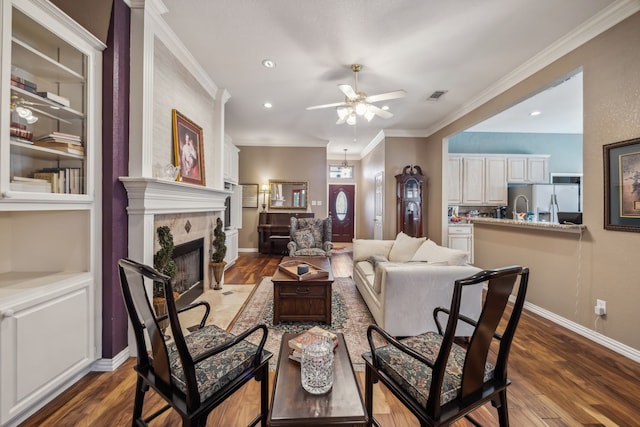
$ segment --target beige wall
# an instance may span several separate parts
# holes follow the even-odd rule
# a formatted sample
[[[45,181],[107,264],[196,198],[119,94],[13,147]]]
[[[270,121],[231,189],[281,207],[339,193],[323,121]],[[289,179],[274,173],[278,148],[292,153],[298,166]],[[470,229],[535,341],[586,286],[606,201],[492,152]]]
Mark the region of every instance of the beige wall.
[[[307,181],[309,190],[308,196],[309,206],[307,212],[313,212],[316,217],[326,217],[328,212],[327,201],[327,177],[328,173],[326,147],[265,147],[243,146],[239,145],[239,180],[241,184],[261,184],[266,183],[270,180]],[[239,250],[258,250],[258,237],[257,233],[258,219],[264,195],[259,194],[259,208],[242,208],[242,227],[239,231]],[[322,206],[311,206],[311,201],[322,201]],[[299,210],[287,211],[278,209],[271,212],[302,212]]]
[[[383,171],[386,182],[388,174],[384,170],[385,164],[384,160],[385,150],[385,145],[381,143],[376,146],[370,153],[361,160],[361,173],[359,176],[359,190],[356,201],[357,209],[357,221],[355,234],[357,238],[373,238],[374,232],[374,199],[375,195],[374,180],[376,174]],[[387,194],[383,196],[385,202],[384,215],[388,215],[386,204]],[[387,234],[386,229],[383,233],[386,239]]]
[[[584,88],[584,224],[588,227],[583,236],[481,225],[475,226],[475,263],[484,268],[510,264],[522,264],[530,267],[531,273],[527,300],[537,306],[636,349],[640,350],[640,336],[637,332],[640,316],[638,306],[640,299],[640,264],[637,258],[640,234],[604,230],[603,183],[603,145],[640,136],[640,21],[640,14],[636,14],[497,97],[428,138],[428,143],[421,155],[421,162],[425,163],[442,157],[442,142],[444,138],[463,130],[474,123],[494,114],[578,68],[583,66]],[[430,194],[429,200],[433,202],[427,210],[430,232],[437,217],[442,215],[442,205]],[[596,298],[607,300],[607,317],[598,319],[593,310]],[[442,188],[442,183],[431,180],[430,193],[434,192],[434,187]]]

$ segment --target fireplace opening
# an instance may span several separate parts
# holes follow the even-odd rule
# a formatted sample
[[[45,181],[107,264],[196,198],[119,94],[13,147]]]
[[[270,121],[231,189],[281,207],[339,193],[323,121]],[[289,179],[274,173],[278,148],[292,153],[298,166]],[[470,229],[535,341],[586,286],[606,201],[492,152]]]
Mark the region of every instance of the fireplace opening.
[[[176,264],[176,272],[174,289],[180,296],[176,303],[177,307],[181,308],[191,303],[199,296],[203,293],[204,281],[204,238],[200,238],[175,246],[172,257]]]

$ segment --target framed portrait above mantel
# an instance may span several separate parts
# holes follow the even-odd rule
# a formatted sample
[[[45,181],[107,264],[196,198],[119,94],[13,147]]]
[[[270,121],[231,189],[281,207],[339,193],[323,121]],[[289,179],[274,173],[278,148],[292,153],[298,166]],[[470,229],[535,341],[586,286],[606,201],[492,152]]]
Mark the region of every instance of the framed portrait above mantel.
[[[205,186],[204,156],[203,141],[203,129],[175,109],[172,110],[173,134],[173,140],[175,164],[179,169],[179,181]]]
[[[605,229],[623,231],[640,232],[640,138],[604,145],[604,179]]]

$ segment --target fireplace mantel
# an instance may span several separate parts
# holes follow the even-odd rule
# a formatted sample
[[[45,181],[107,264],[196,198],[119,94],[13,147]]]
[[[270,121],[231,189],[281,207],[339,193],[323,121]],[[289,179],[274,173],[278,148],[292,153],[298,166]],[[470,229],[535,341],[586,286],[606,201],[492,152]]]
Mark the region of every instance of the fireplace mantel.
[[[156,215],[176,213],[218,211],[225,211],[225,198],[230,195],[232,191],[214,189],[196,185],[155,178],[131,177],[119,177],[126,189],[128,194],[129,204],[127,208],[129,215]]]

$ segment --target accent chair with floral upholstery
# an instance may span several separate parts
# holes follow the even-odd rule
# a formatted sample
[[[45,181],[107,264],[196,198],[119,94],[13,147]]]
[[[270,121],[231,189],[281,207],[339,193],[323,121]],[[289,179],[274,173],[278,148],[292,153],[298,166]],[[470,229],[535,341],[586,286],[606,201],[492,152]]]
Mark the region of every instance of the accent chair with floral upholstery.
[[[333,244],[331,241],[332,231],[332,220],[330,216],[326,218],[301,218],[291,217],[290,222],[290,241],[287,246],[289,250],[289,256],[323,256],[330,257]]]

